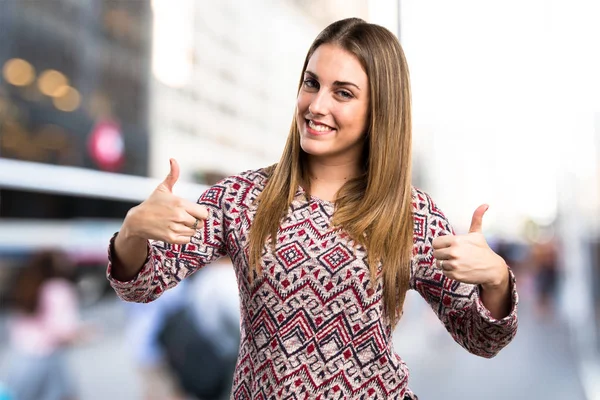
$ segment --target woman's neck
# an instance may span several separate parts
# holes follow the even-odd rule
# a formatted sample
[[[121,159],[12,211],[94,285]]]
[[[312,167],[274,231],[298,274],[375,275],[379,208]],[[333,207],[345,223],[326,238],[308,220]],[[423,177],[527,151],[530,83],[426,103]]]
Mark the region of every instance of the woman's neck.
[[[321,162],[315,160],[309,161],[308,172],[311,185],[318,184],[338,184],[342,185],[347,181],[357,177],[361,172],[359,166],[355,161],[349,162],[331,163]]]
[[[350,163],[328,164],[316,162],[309,163],[308,174],[311,195],[324,200],[334,202],[338,191],[348,181],[358,176],[361,172],[359,166],[354,162]]]

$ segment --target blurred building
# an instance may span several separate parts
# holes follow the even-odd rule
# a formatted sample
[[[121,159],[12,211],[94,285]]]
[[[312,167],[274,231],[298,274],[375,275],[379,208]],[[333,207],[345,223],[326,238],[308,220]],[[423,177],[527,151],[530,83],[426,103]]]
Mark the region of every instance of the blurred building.
[[[554,299],[558,312],[554,317],[570,326],[572,343],[580,356],[580,374],[593,399],[600,397],[600,351],[600,192],[600,57],[597,49],[600,45],[600,3],[592,0],[503,2],[500,6],[472,0],[449,2],[439,0],[402,1],[402,42],[410,65],[414,112],[415,157],[426,161],[424,176],[426,187],[461,233],[467,232],[473,211],[484,202],[491,205],[484,219],[485,232],[503,237],[510,241],[534,241],[541,238],[526,237],[526,224],[549,228],[560,247],[559,295]]]
[[[108,0],[4,0],[0,5],[0,192],[0,285],[10,269],[2,267],[18,265],[19,257],[39,247],[62,247],[80,263],[94,264],[98,277],[105,261],[107,240],[118,228],[127,210],[147,197],[159,178],[167,174],[169,157],[176,157],[182,166],[182,181],[203,182],[206,174],[226,175],[277,162],[292,118],[303,59],[314,36],[335,19],[352,16],[368,18],[370,1],[261,1],[249,3],[232,0],[218,2],[183,0],[172,2],[157,0],[140,2]],[[203,187],[180,183],[177,194],[195,200]]]
[[[148,132],[149,74],[151,39],[151,17],[149,3],[138,2],[54,0],[50,2],[31,0],[4,0],[0,6],[0,64],[2,71],[0,79],[0,153],[3,158],[46,164],[69,166],[143,176],[147,175],[149,136]],[[89,199],[71,199],[45,196],[26,190],[3,189],[0,216],[7,218],[61,218],[122,216],[124,209]],[[39,174],[48,173],[40,167]]]
[[[149,139],[149,81],[152,19],[148,2],[100,0],[3,0],[0,4],[0,170],[0,293],[12,270],[28,252],[41,248],[63,247],[82,266],[95,267],[79,269],[83,275],[91,274],[100,278],[105,264],[107,239],[118,227],[127,210],[148,194],[128,195],[114,176],[147,176]],[[140,180],[128,180],[128,187]],[[93,293],[91,286],[86,286],[86,293]]]
[[[154,20],[150,114],[151,125],[150,176],[163,177],[169,169],[168,158],[175,157],[180,163],[183,177],[202,180],[202,173],[206,171],[227,175],[276,163],[284,146],[294,111],[296,94],[305,55],[314,37],[328,24],[339,18],[354,16],[367,18],[369,9],[367,1],[300,1],[296,0],[243,2],[234,0],[217,2],[184,0],[173,3],[166,0],[153,0]]]

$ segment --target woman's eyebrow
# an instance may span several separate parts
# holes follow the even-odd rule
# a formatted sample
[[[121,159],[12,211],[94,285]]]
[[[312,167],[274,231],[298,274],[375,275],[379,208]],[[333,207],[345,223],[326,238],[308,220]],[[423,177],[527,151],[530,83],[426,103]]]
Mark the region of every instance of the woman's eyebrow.
[[[359,86],[351,82],[343,81],[336,81],[332,84],[335,86],[348,86],[348,85],[356,87],[359,90],[361,90]],[[307,70],[306,69],[305,74],[309,75],[313,78],[318,81],[319,80],[318,76],[314,72]]]

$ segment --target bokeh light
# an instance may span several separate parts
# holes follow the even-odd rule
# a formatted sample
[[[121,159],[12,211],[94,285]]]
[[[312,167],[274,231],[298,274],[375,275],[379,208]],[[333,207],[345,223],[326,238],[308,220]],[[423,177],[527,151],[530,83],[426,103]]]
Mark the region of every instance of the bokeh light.
[[[68,92],[68,86],[69,82],[65,75],[60,72],[56,70],[51,70],[42,71],[38,80],[38,86],[40,91],[44,94],[51,97],[64,97]]]
[[[8,60],[4,65],[3,70],[3,75],[7,82],[13,85],[18,86],[26,86],[30,84],[34,81],[35,77],[35,70],[33,66],[25,60],[16,58]]]
[[[79,92],[75,88],[71,87],[63,87],[65,86],[59,88],[61,95],[53,98],[53,103],[57,109],[67,112],[71,112],[77,109],[80,105],[81,101],[81,97]]]

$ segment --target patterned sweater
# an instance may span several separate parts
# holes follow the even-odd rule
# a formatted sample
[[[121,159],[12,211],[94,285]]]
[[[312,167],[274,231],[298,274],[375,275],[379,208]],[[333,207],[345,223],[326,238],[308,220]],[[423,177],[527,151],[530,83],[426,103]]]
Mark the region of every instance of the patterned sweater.
[[[149,243],[149,256],[139,274],[130,282],[121,282],[111,278],[109,253],[108,278],[119,296],[126,301],[150,302],[201,267],[221,256],[228,254],[234,263],[239,287],[241,314],[241,340],[231,399],[391,399],[416,398],[407,387],[408,369],[400,357],[393,351],[392,327],[383,310],[381,277],[372,286],[364,248],[352,246],[349,236],[331,226],[334,204],[314,197],[308,198],[301,187],[279,229],[275,251],[268,250],[263,259],[263,273],[250,284],[248,278],[247,243],[249,230],[256,211],[253,201],[264,188],[267,177],[262,169],[225,179],[202,194],[198,202],[208,208],[210,217],[188,245],[171,245],[158,241]],[[415,188],[413,192],[414,230],[414,256],[411,269],[410,288],[418,291],[429,304],[455,340],[472,354],[491,358],[511,341],[517,330],[517,295],[512,274],[512,309],[510,315],[500,320],[494,319],[480,301],[478,287],[450,280],[435,266],[431,245],[434,237],[453,233],[448,221],[426,193]]]

